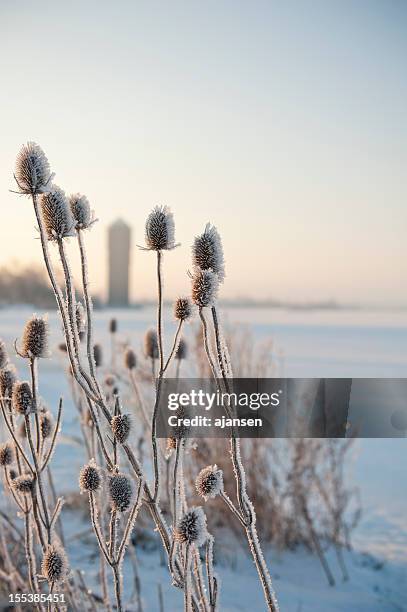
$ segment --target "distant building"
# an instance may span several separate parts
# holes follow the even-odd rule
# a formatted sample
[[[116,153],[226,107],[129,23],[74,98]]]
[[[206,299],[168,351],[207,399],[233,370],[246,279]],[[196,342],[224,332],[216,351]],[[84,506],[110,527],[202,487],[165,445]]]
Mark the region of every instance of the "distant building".
[[[108,295],[108,303],[112,306],[129,306],[129,282],[130,260],[131,238],[131,229],[123,220],[118,219],[108,227],[108,272],[109,276]]]

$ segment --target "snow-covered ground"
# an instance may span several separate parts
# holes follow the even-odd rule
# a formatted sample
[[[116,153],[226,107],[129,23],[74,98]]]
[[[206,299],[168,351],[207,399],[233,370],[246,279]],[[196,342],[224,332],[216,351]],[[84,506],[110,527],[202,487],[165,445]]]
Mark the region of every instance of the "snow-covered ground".
[[[333,611],[378,612],[407,609],[407,439],[358,440],[357,456],[352,469],[352,477],[360,489],[363,508],[362,520],[354,535],[355,551],[345,554],[351,579],[345,583],[340,582],[340,571],[336,572],[338,583],[333,589],[327,585],[317,558],[303,551],[280,554],[270,551],[268,556],[282,612],[329,612]],[[404,377],[407,370],[407,312],[386,313],[354,311],[294,312],[254,309],[230,309],[223,317],[229,322],[250,325],[256,339],[272,338],[275,352],[286,376],[379,377]],[[77,474],[84,458],[83,448],[71,440],[80,437],[76,418],[63,370],[62,357],[42,362],[40,369],[40,391],[46,402],[54,410],[60,395],[65,397],[63,436],[53,459],[53,466],[58,493],[66,493],[76,488]],[[237,567],[222,563],[216,567],[221,579],[221,609],[233,611],[263,610],[264,606],[262,596],[251,560],[238,549],[235,556]],[[167,567],[160,566],[158,552],[139,553],[142,594],[146,610],[158,610],[157,583],[161,583],[164,592],[165,610],[171,612],[182,609],[182,597],[169,583]],[[120,337],[131,342],[137,351],[141,346],[143,331],[154,323],[155,315],[152,308],[138,310],[96,312],[96,340],[104,343],[109,354],[108,323],[111,316],[118,316]],[[31,308],[18,308],[0,310],[0,336],[10,345],[21,333],[24,322],[31,313]],[[85,540],[74,539],[68,547],[72,565],[84,567],[91,585],[97,570],[92,545]],[[65,513],[64,523],[71,535],[82,532],[88,526],[77,514]],[[53,348],[60,340],[60,329],[56,313],[50,313]],[[21,378],[27,377],[24,361],[16,360]],[[333,557],[330,564],[336,569],[336,563]]]

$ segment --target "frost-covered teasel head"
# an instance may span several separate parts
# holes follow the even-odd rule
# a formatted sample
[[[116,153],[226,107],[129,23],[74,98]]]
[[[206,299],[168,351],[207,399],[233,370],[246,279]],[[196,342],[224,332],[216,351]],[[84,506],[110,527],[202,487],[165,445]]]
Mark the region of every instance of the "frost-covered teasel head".
[[[46,410],[46,411],[41,413],[40,416],[40,422],[41,438],[46,439],[50,437],[52,433],[53,429],[53,418],[50,412],[51,411]]]
[[[0,369],[5,367],[7,365],[8,361],[8,355],[6,347],[4,342],[0,339]]]
[[[12,405],[15,412],[22,415],[29,415],[33,410],[33,398],[30,384],[25,381],[21,382],[17,382],[13,385],[12,398]]]
[[[34,195],[46,192],[51,187],[53,176],[50,171],[50,167],[44,152],[39,145],[33,142],[29,142],[21,148],[17,156],[14,176],[21,193],[30,195]]]
[[[147,358],[153,359],[157,359],[159,355],[158,340],[157,332],[154,328],[150,328],[145,334],[144,339],[144,351]]]
[[[199,495],[205,499],[205,501],[209,498],[214,498],[222,492],[223,492],[223,472],[217,468],[217,464],[212,466],[208,466],[202,469],[198,475],[195,482],[196,489]]]
[[[198,547],[204,544],[208,537],[208,534],[206,524],[206,515],[201,507],[192,507],[181,517],[175,530],[175,537],[178,541],[178,542],[190,545],[194,544]]]
[[[126,414],[120,414],[112,417],[111,424],[111,429],[114,436],[117,441],[122,445],[128,439],[131,429],[131,419],[130,415]]]
[[[223,282],[225,276],[224,265],[224,259],[222,243],[216,227],[208,223],[205,228],[204,232],[200,235],[195,237],[192,249],[193,266],[202,270],[211,270],[217,275],[220,282]]]
[[[14,461],[15,453],[14,445],[9,442],[4,442],[6,443],[0,444],[0,466],[4,466],[3,467],[12,465]]]
[[[62,546],[58,543],[53,543],[47,547],[42,560],[41,569],[43,575],[47,580],[51,584],[63,582],[67,577],[69,570],[68,560],[65,552]]]
[[[34,488],[34,482],[33,477],[30,473],[25,473],[16,477],[13,481],[13,488],[18,492],[24,495],[29,495],[33,492]]]
[[[133,370],[137,365],[137,359],[136,355],[134,351],[131,347],[127,347],[124,354],[124,364],[127,370]]]
[[[86,196],[78,193],[70,196],[69,199],[69,204],[71,212],[75,222],[75,227],[77,230],[81,230],[90,228],[96,221],[93,211],[90,209],[90,205],[88,200]]]
[[[17,379],[16,369],[11,363],[0,369],[0,396],[3,398],[10,398],[12,395],[13,386]]]
[[[120,512],[125,512],[130,508],[133,498],[133,487],[132,482],[129,477],[123,474],[115,474],[109,477],[108,486],[110,502],[113,510]]]
[[[42,218],[46,231],[48,240],[53,241],[59,241],[65,238],[75,235],[75,221],[72,215],[67,198],[64,191],[61,188],[54,185],[50,191],[41,196],[40,202]]]
[[[47,318],[34,315],[26,324],[23,335],[22,341],[21,354],[27,358],[45,358],[49,356],[49,327]]]
[[[199,307],[205,307],[212,306],[216,300],[219,283],[218,276],[211,270],[203,270],[197,269],[192,276],[192,301]]]
[[[97,465],[93,459],[91,459],[88,464],[84,465],[81,470],[79,476],[79,485],[81,492],[95,492],[101,488],[102,480],[101,470]]]
[[[166,206],[156,206],[149,215],[146,222],[145,233],[146,249],[158,251],[165,250],[172,250],[177,246],[175,243],[175,228],[173,215],[170,209]]]
[[[186,342],[183,338],[181,338],[178,345],[175,355],[175,359],[180,360],[186,359],[188,352],[188,346]]]
[[[184,322],[191,318],[192,314],[192,305],[190,299],[187,297],[179,297],[176,301],[174,305],[174,317],[178,320]]]
[[[100,344],[95,344],[93,348],[93,351],[94,359],[96,367],[101,367],[103,363],[103,355],[102,348]]]

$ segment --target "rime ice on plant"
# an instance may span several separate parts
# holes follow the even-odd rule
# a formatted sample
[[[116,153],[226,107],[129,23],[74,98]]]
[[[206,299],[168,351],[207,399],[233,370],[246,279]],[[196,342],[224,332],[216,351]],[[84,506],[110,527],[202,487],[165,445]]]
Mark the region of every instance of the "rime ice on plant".
[[[223,249],[221,239],[216,227],[208,223],[205,228],[204,232],[200,235],[195,237],[192,249],[193,266],[202,270],[211,270],[217,275],[220,282],[223,282],[225,276],[224,265],[224,260]]]
[[[109,477],[108,486],[110,502],[111,502],[112,509],[118,512],[124,512],[129,509],[133,498],[133,487],[131,479],[123,474],[116,474]]]
[[[60,188],[54,185],[50,191],[42,195],[40,199],[41,212],[47,235],[48,240],[53,241],[58,241],[71,236],[75,236],[75,221],[72,215],[70,207],[64,191]]]
[[[175,228],[173,215],[170,209],[166,206],[156,206],[149,215],[146,222],[145,231],[145,239],[148,250],[153,250],[157,251],[166,250],[170,250],[176,247],[175,240]]]
[[[69,572],[68,562],[65,551],[59,543],[50,544],[44,554],[41,566],[42,573],[50,584],[63,582]]]
[[[175,537],[178,542],[190,545],[190,544],[194,544],[198,547],[204,544],[208,537],[208,534],[206,524],[206,515],[201,507],[192,507],[181,517],[175,530]]]
[[[49,356],[49,352],[48,348],[49,344],[49,328],[47,319],[45,317],[41,317],[34,315],[26,324],[22,340],[22,347],[21,349],[22,355],[28,358],[44,358]]]
[[[53,176],[50,171],[50,167],[44,152],[39,145],[33,142],[29,142],[21,148],[17,156],[14,176],[21,193],[29,195],[34,195],[46,192],[50,187],[52,182]]]
[[[158,340],[156,329],[152,328],[146,331],[144,338],[144,351],[147,358],[153,359],[157,359],[159,355]]]
[[[5,344],[0,338],[0,369],[5,367],[7,365],[8,361],[8,356]]]
[[[182,338],[181,338],[178,345],[175,355],[175,359],[180,360],[186,359],[188,351],[188,347],[186,341]]]
[[[51,436],[52,431],[53,427],[53,419],[51,414],[48,410],[46,411],[41,413],[40,416],[40,423],[41,435],[43,439],[46,439]]]
[[[0,466],[4,466],[3,467],[12,465],[14,461],[15,451],[14,452],[14,447],[10,442],[6,442],[2,444],[0,444]]]
[[[101,470],[92,458],[81,470],[79,476],[79,485],[81,492],[95,492],[100,489],[102,481]]]
[[[28,415],[32,412],[33,408],[33,398],[30,384],[25,381],[21,382],[16,382],[13,387],[12,398],[12,405],[15,412],[22,415]]]
[[[127,370],[132,370],[136,367],[137,363],[137,359],[136,355],[134,351],[131,347],[127,347],[125,351],[124,356],[124,364]]]
[[[79,300],[76,304],[75,314],[77,330],[80,337],[81,337],[85,334],[86,328],[86,318],[85,311],[83,305]]]
[[[209,498],[214,498],[218,495],[223,492],[223,472],[217,468],[217,464],[212,466],[208,466],[202,469],[198,475],[195,482],[196,489],[199,495],[205,499],[205,501]]]
[[[94,359],[96,367],[98,367],[102,366],[103,362],[103,355],[102,348],[100,344],[95,344],[93,348],[93,351]]]
[[[192,305],[190,299],[187,297],[179,297],[176,301],[174,305],[174,317],[178,320],[184,322],[188,320],[192,315]]]
[[[93,211],[90,209],[90,205],[88,200],[86,196],[78,193],[70,196],[69,199],[69,204],[72,215],[75,221],[75,226],[77,230],[82,230],[90,228],[95,222],[94,215]]]
[[[112,417],[111,424],[112,433],[117,441],[122,445],[128,439],[131,429],[131,420],[130,415],[126,414],[120,414]]]
[[[10,398],[12,395],[13,386],[17,379],[16,370],[13,365],[7,365],[0,370],[0,396],[3,398]]]
[[[26,473],[13,479],[13,488],[18,492],[24,495],[29,495],[34,489],[34,482],[33,478],[31,474]]]
[[[199,307],[205,307],[212,306],[216,300],[219,282],[218,277],[212,270],[203,270],[197,269],[192,276],[192,301]]]

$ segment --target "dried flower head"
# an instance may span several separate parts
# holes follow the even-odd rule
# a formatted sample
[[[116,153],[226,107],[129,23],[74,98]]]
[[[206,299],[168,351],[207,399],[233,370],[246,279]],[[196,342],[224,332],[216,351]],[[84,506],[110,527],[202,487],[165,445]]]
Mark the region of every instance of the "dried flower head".
[[[93,348],[94,358],[95,363],[96,367],[101,367],[103,363],[103,355],[102,348],[100,344],[95,344]]]
[[[157,359],[159,356],[158,339],[156,330],[153,327],[146,332],[144,339],[144,349],[146,357],[153,359]]]
[[[212,466],[207,466],[201,470],[196,479],[195,483],[198,494],[206,500],[209,498],[214,498],[223,491],[223,472],[217,468],[217,464]]]
[[[128,439],[131,429],[131,419],[130,415],[126,414],[120,414],[112,417],[111,424],[112,433],[117,441],[122,444]]]
[[[109,330],[112,334],[117,332],[118,325],[117,323],[117,319],[113,318],[112,318],[109,323]]]
[[[113,510],[120,512],[124,512],[129,509],[133,498],[133,487],[131,479],[123,474],[115,474],[109,478],[108,486],[111,505]]]
[[[6,443],[0,444],[0,466],[7,466],[11,465],[14,461],[15,452],[14,449],[14,445],[9,442],[4,442]]]
[[[192,507],[181,517],[175,530],[175,538],[181,543],[189,544],[194,544],[198,547],[205,543],[208,537],[208,534],[206,526],[206,515],[201,507]]]
[[[48,161],[43,151],[40,146],[33,142],[29,142],[21,148],[17,156],[15,171],[15,178],[18,186],[21,192],[29,195],[33,195],[43,193],[49,189],[51,185],[53,177],[51,173]]]
[[[8,361],[8,356],[5,344],[0,338],[0,369],[5,367],[7,365]]]
[[[134,351],[131,347],[127,347],[125,351],[124,356],[124,364],[127,369],[131,370],[135,368],[137,364],[137,359],[136,355]]]
[[[222,243],[216,227],[208,223],[205,228],[204,232],[200,235],[195,237],[192,249],[192,257],[194,267],[202,270],[211,270],[217,275],[220,282],[223,282],[225,276],[224,265],[224,259]]]
[[[23,335],[21,353],[27,358],[44,358],[49,356],[49,327],[47,318],[34,315],[26,324]]]
[[[33,410],[33,398],[30,384],[25,381],[21,382],[16,382],[13,387],[12,398],[12,405],[15,412],[22,415],[26,415],[30,414]]]
[[[79,476],[79,485],[81,492],[95,492],[100,489],[102,482],[101,470],[97,465],[93,459],[91,459],[88,464],[84,465],[81,470]]]
[[[34,488],[34,481],[32,475],[28,473],[25,473],[16,477],[13,481],[13,488],[18,492],[24,495],[30,495]]]
[[[10,364],[0,369],[0,396],[4,398],[10,398],[12,395],[13,386],[17,379],[16,368]]]
[[[85,333],[86,329],[86,317],[84,308],[82,302],[78,301],[76,304],[75,310],[75,314],[77,329],[79,336],[81,336]]]
[[[188,352],[188,346],[186,342],[183,338],[181,338],[178,345],[175,355],[175,359],[180,360],[186,359]]]
[[[52,584],[63,582],[67,576],[69,569],[67,557],[65,551],[59,543],[50,544],[44,554],[41,566],[42,573],[49,583]]]
[[[212,270],[203,270],[197,269],[192,277],[192,299],[195,304],[200,307],[205,307],[212,306],[216,300],[219,282],[218,277]]]
[[[188,320],[192,315],[192,305],[190,299],[187,297],[181,297],[176,300],[174,307],[174,317],[178,320],[183,322]]]
[[[41,413],[40,416],[40,423],[41,435],[43,439],[46,439],[51,436],[53,429],[53,418],[50,412],[48,410],[46,411]]]
[[[153,250],[157,251],[174,249],[176,247],[174,234],[175,234],[174,218],[170,209],[166,206],[156,206],[149,215],[146,222],[145,231],[145,237],[147,248],[147,250]]]
[[[95,223],[94,213],[91,211],[89,202],[86,196],[77,193],[70,196],[69,199],[70,210],[75,221],[75,226],[77,230],[81,230],[89,228]]]
[[[54,185],[50,191],[41,195],[40,203],[42,218],[46,231],[48,240],[53,241],[58,241],[64,238],[75,235],[75,221],[72,215],[70,207],[64,191],[60,188]]]

